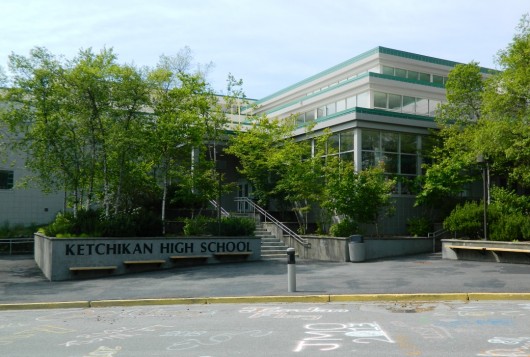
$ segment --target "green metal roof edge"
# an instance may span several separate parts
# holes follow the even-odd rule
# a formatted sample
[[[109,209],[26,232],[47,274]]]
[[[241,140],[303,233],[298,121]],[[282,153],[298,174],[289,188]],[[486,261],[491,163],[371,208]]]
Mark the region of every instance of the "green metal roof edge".
[[[327,121],[341,116],[355,112],[365,114],[379,115],[404,119],[418,120],[423,121],[434,122],[434,118],[427,116],[412,114],[408,114],[396,112],[388,111],[380,109],[375,109],[359,107],[356,107],[349,109],[327,116],[315,120],[315,123],[319,123]],[[304,127],[309,124],[303,124],[298,126],[298,128]]]
[[[445,88],[444,84],[440,84],[422,81],[415,80],[388,75],[371,72],[369,72],[353,78],[346,81],[341,82],[336,85],[330,87],[313,94],[302,97],[286,103],[280,106],[271,109],[265,112],[268,115],[277,111],[285,108],[300,102],[314,97],[335,89],[366,77],[372,77],[415,84],[433,87],[438,88]]]
[[[389,48],[380,46],[375,48],[336,65],[285,88],[271,94],[255,102],[257,104],[263,103],[263,102],[280,95],[318,78],[365,58],[377,53],[381,53],[400,57],[424,62],[452,67],[462,63],[418,54]],[[488,74],[496,72],[495,70],[483,67],[479,67],[482,73]]]
[[[379,46],[373,49],[363,53],[350,59],[329,68],[325,70],[296,83],[276,92],[261,99],[256,102],[257,105],[265,101],[280,95],[291,90],[325,75],[333,72],[348,65],[370,56],[374,54],[379,52]]]

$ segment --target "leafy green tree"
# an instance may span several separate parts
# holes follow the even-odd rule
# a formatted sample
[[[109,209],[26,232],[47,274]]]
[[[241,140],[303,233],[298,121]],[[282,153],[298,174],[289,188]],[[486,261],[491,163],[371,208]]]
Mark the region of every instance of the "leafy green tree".
[[[392,192],[395,186],[395,180],[389,179],[385,176],[383,167],[375,167],[358,172],[354,171],[353,163],[342,161],[335,157],[332,157],[329,164],[326,169],[328,173],[326,177],[326,193],[327,201],[323,205],[338,215],[346,216],[349,220],[358,223],[363,223],[374,224],[376,229],[376,234],[379,235],[378,223],[381,218],[392,213],[393,209]]]

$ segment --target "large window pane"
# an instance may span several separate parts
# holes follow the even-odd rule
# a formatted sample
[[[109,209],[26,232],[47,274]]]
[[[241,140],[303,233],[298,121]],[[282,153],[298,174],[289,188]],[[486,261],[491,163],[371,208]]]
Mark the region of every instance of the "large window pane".
[[[401,98],[403,98],[399,95],[393,94],[388,94],[388,109],[392,110],[396,110],[400,111],[401,109]]]
[[[416,80],[418,79],[419,73],[415,71],[408,71],[408,75],[407,78],[411,79]]]
[[[304,123],[304,119],[305,115],[303,113],[296,116],[296,123],[297,127],[299,125],[303,125]]]
[[[328,116],[336,113],[336,105],[335,103],[331,103],[327,105],[326,106],[326,115],[328,115]]]
[[[340,155],[340,158],[342,161],[353,162],[354,158],[353,152],[349,152],[345,153],[341,153]]]
[[[357,103],[356,96],[353,96],[346,99],[346,105],[347,109],[353,108],[357,106]]]
[[[401,150],[399,150],[403,153],[415,154],[417,151],[417,136],[413,134],[401,134]]]
[[[426,73],[421,73],[420,71],[419,76],[419,80],[421,81],[430,82],[430,74]]]
[[[395,76],[405,78],[407,77],[407,71],[403,69],[395,68]]]
[[[340,150],[341,152],[350,151],[354,149],[354,142],[353,131],[347,131],[345,132],[341,132],[340,135]]]
[[[433,83],[443,84],[444,83],[443,76],[437,75],[433,75]]]
[[[376,166],[375,155],[375,153],[373,152],[362,151],[362,168],[363,170],[372,167]]]
[[[381,137],[382,151],[385,152],[398,152],[398,146],[399,134],[390,132],[383,132],[381,133]]]
[[[337,132],[329,137],[327,144],[327,154],[335,154],[339,152],[339,135]]]
[[[374,94],[374,107],[377,108],[387,108],[387,94],[385,93],[375,91]]]
[[[416,109],[415,108],[415,97],[403,96],[403,104],[402,111],[405,113],[415,113]]]
[[[380,146],[379,141],[380,134],[379,136],[379,131],[367,130],[362,130],[361,134],[362,138],[362,149],[365,150],[379,150]]]
[[[393,76],[394,74],[394,69],[393,67],[383,66],[382,65],[383,73],[384,74]]]
[[[401,173],[404,174],[416,175],[417,164],[417,160],[416,155],[403,155],[405,154],[401,155]]]
[[[383,157],[384,167],[384,171],[388,173],[397,173],[398,171],[398,154],[391,154],[385,153]]]
[[[321,107],[317,109],[317,118],[321,118],[325,116],[325,107]]]
[[[421,115],[428,115],[428,99],[418,98],[416,100],[416,114]]]
[[[315,111],[313,110],[305,113],[305,121],[306,123],[311,122],[315,120]]]
[[[441,103],[441,101],[435,100],[429,100],[429,116],[435,116],[435,113],[437,108]]]
[[[364,92],[357,95],[357,106],[359,107],[368,108],[370,107],[369,94],[368,92]]]
[[[347,100],[343,99],[336,102],[336,111],[338,112],[342,111],[346,109],[346,101]]]

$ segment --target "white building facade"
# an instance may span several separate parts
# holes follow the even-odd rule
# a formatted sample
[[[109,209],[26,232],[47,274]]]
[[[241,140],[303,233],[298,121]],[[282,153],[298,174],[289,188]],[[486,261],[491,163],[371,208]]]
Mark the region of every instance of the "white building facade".
[[[382,233],[395,234],[406,234],[406,219],[423,214],[414,206],[415,196],[411,183],[415,177],[422,174],[422,150],[427,144],[427,138],[436,125],[434,118],[437,107],[446,100],[445,85],[449,73],[458,63],[450,61],[382,47],[377,47],[257,101],[257,114],[266,114],[270,117],[283,119],[296,114],[298,127],[293,136],[302,136],[305,132],[304,126],[311,123],[317,133],[325,129],[331,130],[333,134],[329,143],[341,159],[354,161],[356,172],[384,161],[385,173],[397,179],[398,183],[395,191],[396,205],[395,215],[385,220]],[[481,68],[485,75],[489,69]]]

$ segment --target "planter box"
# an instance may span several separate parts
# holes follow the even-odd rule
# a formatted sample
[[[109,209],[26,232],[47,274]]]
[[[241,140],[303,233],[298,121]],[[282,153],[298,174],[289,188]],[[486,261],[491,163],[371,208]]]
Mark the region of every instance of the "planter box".
[[[39,234],[35,234],[35,261],[47,278],[51,281],[124,274],[142,271],[168,268],[199,263],[206,264],[241,261],[251,261],[261,259],[261,239],[254,237],[193,237],[171,238],[160,237],[148,238],[52,238]]]
[[[442,242],[442,259],[483,261],[507,263],[530,264],[530,243],[524,242],[509,242],[495,241],[473,240],[444,239]]]

